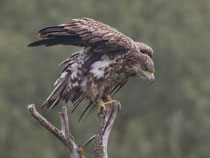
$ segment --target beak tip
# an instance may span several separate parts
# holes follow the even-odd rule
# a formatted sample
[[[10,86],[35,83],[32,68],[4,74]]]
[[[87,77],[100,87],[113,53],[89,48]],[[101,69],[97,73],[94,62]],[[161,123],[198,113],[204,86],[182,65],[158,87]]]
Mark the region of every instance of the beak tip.
[[[150,78],[149,76],[149,80],[150,84],[153,84],[155,80],[155,78],[153,74]]]

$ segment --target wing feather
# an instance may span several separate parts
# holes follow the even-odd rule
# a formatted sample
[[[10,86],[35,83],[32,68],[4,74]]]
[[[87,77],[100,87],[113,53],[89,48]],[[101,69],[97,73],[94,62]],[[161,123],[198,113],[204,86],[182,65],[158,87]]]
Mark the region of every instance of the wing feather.
[[[90,46],[95,48],[96,50],[100,50],[102,53],[104,48],[109,49],[115,49],[126,50],[131,49],[133,41],[132,39],[121,33],[114,28],[111,27],[98,21],[93,20],[93,19],[83,17],[85,18],[75,19],[70,23],[67,23],[56,26],[48,27],[44,28],[40,30],[38,36],[43,39],[42,40],[36,41],[28,45],[31,46],[37,46],[41,45],[50,46],[60,44],[69,45],[73,45],[85,47]]]

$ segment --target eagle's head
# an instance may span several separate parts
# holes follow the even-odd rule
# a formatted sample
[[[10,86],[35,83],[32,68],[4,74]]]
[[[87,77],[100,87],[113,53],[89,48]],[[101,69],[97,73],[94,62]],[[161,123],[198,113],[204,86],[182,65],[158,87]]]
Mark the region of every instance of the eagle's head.
[[[138,76],[139,77],[148,79],[150,82],[151,83],[153,83],[155,79],[154,73],[155,71],[155,69],[153,61],[147,54],[143,54],[142,60],[141,64],[140,62],[141,67],[138,72],[137,74]]]
[[[140,52],[144,54],[147,54],[151,59],[153,55],[153,53],[154,53],[152,48],[148,45],[144,43],[139,42],[135,42],[137,47],[138,47]]]
[[[151,58],[148,54],[144,54],[139,52],[137,53],[132,53],[132,55],[128,57],[127,64],[127,70],[131,73],[140,78],[147,79],[152,83],[154,82],[155,78],[154,74],[155,70],[154,64],[152,59]]]

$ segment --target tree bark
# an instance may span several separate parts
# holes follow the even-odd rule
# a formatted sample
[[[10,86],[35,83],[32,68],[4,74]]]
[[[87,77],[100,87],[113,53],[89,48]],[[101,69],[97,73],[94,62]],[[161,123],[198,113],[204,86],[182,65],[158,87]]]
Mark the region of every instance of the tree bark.
[[[113,126],[116,116],[117,118],[118,111],[119,111],[121,106],[119,102],[117,101],[115,101],[111,103],[106,105],[106,109],[105,113],[104,113],[99,116],[100,118],[100,123],[98,133],[96,137],[96,139],[94,143],[94,149],[95,157],[98,158],[108,158],[108,154],[107,150],[108,144],[108,140]]]
[[[65,146],[69,152],[72,158],[86,158],[85,154],[83,150],[85,145],[90,143],[95,137],[96,136],[91,137],[88,141],[86,141],[84,145],[80,146],[76,144],[73,136],[69,127],[69,123],[68,118],[67,109],[65,106],[63,107],[61,112],[59,113],[61,122],[61,130],[57,129],[54,125],[45,119],[42,115],[38,113],[35,107],[35,104],[30,104],[32,105],[28,105],[28,110],[31,115],[36,119],[38,120],[40,124],[44,127],[51,133],[57,137]]]
[[[115,101],[111,103],[106,105],[106,111],[99,116],[100,120],[99,128],[97,136],[95,136],[95,135],[90,138],[82,145],[78,145],[76,144],[73,136],[70,129],[68,116],[67,109],[64,105],[61,112],[59,112],[61,123],[61,131],[57,128],[45,118],[40,114],[38,112],[35,107],[35,104],[28,105],[28,110],[31,115],[44,127],[51,133],[59,139],[65,146],[69,152],[71,157],[74,158],[86,158],[84,150],[85,150],[92,140],[96,137],[96,139],[94,143],[94,149],[95,157],[98,158],[108,158],[107,148],[108,146],[108,141],[111,130],[116,117],[121,105],[118,101]]]

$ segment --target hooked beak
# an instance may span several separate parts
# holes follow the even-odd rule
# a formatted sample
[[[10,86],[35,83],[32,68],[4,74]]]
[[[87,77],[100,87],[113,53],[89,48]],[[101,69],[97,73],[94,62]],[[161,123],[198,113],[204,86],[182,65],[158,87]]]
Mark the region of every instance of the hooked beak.
[[[148,78],[150,83],[153,84],[155,80],[155,77],[153,73],[148,77],[150,78]]]
[[[148,79],[151,84],[154,83],[155,79],[155,77],[153,73],[151,73],[148,72],[144,74],[146,75]]]

